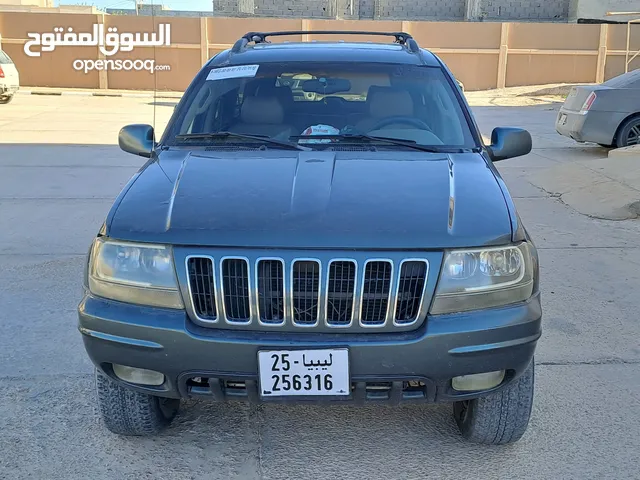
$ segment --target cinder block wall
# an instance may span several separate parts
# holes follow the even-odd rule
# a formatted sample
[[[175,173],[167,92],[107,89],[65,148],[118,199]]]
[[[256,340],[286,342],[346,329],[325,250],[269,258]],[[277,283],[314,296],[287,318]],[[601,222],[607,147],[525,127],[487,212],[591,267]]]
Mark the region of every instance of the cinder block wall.
[[[451,20],[464,20],[466,0],[415,0],[411,1],[385,0],[213,0],[213,11],[216,16],[240,16],[251,15],[275,17],[322,18],[368,19],[392,19],[411,20],[428,19]]]
[[[568,19],[570,0],[480,0],[480,14],[488,19],[497,20],[544,20],[565,21]]]

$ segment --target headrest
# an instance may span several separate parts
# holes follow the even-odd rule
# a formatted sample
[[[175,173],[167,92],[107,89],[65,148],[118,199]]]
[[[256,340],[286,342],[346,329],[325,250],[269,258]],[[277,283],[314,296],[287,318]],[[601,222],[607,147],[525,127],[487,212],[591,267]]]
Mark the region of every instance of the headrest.
[[[370,86],[367,97],[367,103],[369,103],[369,111],[371,116],[375,118],[381,118],[393,116],[413,116],[414,112],[413,100],[409,92],[398,88],[390,87]]]
[[[283,105],[287,105],[293,101],[293,94],[291,88],[288,86],[276,86],[272,84],[267,85],[263,84],[258,86],[255,92],[255,96],[262,97],[267,97],[272,96],[277,98]]]
[[[284,115],[283,108],[279,101],[274,97],[248,97],[244,99],[241,110],[241,118],[244,123],[251,124],[282,124]]]

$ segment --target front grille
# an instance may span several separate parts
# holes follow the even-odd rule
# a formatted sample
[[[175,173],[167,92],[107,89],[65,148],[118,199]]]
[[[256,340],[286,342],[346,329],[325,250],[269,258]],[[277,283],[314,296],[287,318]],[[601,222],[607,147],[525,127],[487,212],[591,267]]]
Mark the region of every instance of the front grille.
[[[363,283],[361,318],[361,322],[366,325],[379,325],[384,324],[386,320],[389,302],[389,296],[391,292],[392,264],[387,261],[371,261],[366,264]]]
[[[402,264],[399,280],[398,296],[395,317],[396,323],[411,323],[416,320],[422,300],[425,281],[427,264],[423,261],[407,261]]]
[[[248,262],[243,259],[225,259],[222,264],[223,295],[224,301],[225,312],[227,320],[233,322],[250,322],[249,282],[248,271]]]
[[[282,260],[259,260],[257,269],[259,318],[262,323],[279,324],[284,321],[284,287],[283,264]]]
[[[329,274],[327,290],[327,323],[336,326],[342,326],[351,324],[353,309],[353,305],[355,290],[356,266],[355,262],[351,261],[331,261],[329,268]]]
[[[293,320],[295,324],[302,325],[313,325],[317,323],[318,319],[318,314],[320,275],[320,264],[316,261],[301,260],[293,262],[292,275]]]
[[[404,329],[424,320],[430,297],[425,300],[428,269],[428,259],[403,258],[395,254],[383,259],[365,258],[360,252],[352,258],[295,258],[244,257],[186,256],[186,271],[191,303],[191,315],[195,320],[211,323],[221,322],[247,328],[308,327],[322,331],[338,328],[375,331],[383,327]]]
[[[214,281],[214,268],[212,260],[206,257],[190,257],[187,262],[187,271],[194,311],[199,318],[205,320],[216,320],[217,316]]]

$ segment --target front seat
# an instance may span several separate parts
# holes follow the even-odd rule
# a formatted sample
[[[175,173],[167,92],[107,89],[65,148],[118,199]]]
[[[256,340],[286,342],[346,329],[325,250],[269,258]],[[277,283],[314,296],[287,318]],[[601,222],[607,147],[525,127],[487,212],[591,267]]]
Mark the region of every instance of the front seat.
[[[228,131],[251,135],[265,135],[271,137],[278,137],[286,140],[290,136],[295,134],[293,126],[283,123],[284,116],[283,107],[276,97],[246,97],[241,107],[240,122],[232,126]]]
[[[414,103],[410,93],[406,90],[394,87],[371,86],[368,91],[367,100],[369,116],[356,123],[355,128],[359,131],[365,133],[371,131],[374,126],[380,121],[386,118],[397,116],[403,116],[414,117]],[[395,126],[402,128],[406,128],[408,124],[399,123]]]

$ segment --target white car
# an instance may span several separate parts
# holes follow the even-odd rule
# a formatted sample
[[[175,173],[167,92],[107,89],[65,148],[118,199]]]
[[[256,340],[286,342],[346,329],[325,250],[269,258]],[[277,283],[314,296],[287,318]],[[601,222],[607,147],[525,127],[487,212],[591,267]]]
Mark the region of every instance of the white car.
[[[19,74],[12,60],[4,51],[0,50],[0,104],[7,104],[12,100],[14,95],[19,90]]]

